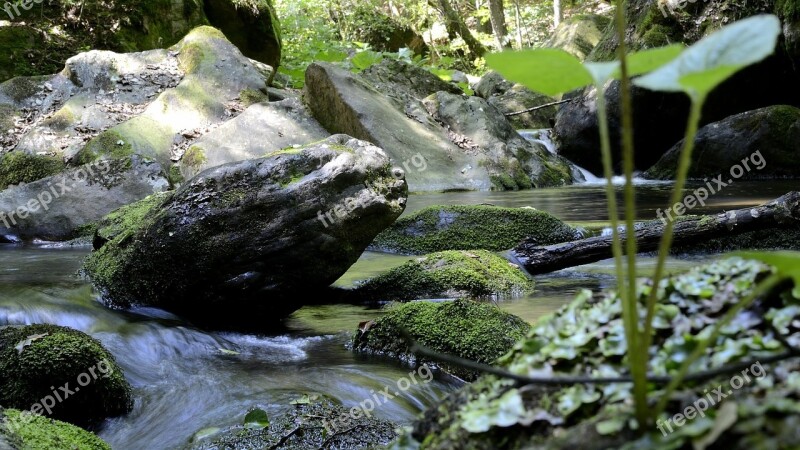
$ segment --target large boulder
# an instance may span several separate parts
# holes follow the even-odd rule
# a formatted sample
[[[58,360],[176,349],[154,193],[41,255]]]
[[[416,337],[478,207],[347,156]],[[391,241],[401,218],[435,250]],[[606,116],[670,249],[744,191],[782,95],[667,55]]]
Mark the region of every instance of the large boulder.
[[[128,207],[124,212],[112,215],[100,227],[95,242],[96,250],[86,261],[84,269],[109,303],[120,307],[136,303],[155,305],[194,317],[222,322],[227,314],[235,323],[242,323],[242,307],[254,322],[280,319],[302,306],[304,299],[296,293],[329,286],[352,265],[378,233],[395,221],[405,208],[407,186],[399,169],[392,169],[389,159],[382,150],[365,142],[340,135],[304,148],[279,151],[268,157],[223,165],[199,174],[175,192]]]
[[[247,56],[276,68],[280,64],[281,46],[279,25],[270,0],[250,0],[243,2],[236,0],[149,0],[135,4],[128,2],[117,2],[52,0],[43,5],[41,0],[36,0],[33,8],[26,8],[16,1],[6,3],[0,13],[0,20],[11,20],[10,25],[0,27],[0,82],[18,76],[42,75],[58,71],[67,59],[84,48],[122,52],[135,52],[167,47],[176,43],[195,27],[203,25],[212,25],[221,29]]]
[[[724,182],[735,179],[755,179],[775,177],[800,177],[800,109],[790,106],[772,106],[735,115],[701,128],[698,132],[688,174],[690,178],[711,178],[721,174]],[[681,150],[684,144],[683,139],[667,152],[645,175],[656,179],[675,179]],[[735,169],[737,165],[741,170]]]
[[[774,55],[762,62],[742,71],[716,89],[708,98],[702,115],[702,124],[708,124],[739,113],[777,104],[800,106],[800,47],[797,35],[800,19],[800,4],[795,0],[769,0],[757,3],[723,4],[712,2],[683,2],[685,8],[669,11],[669,1],[635,0],[626,3],[628,49],[639,50],[681,42],[688,45],[717,30],[723,25],[739,19],[761,13],[776,13],[782,20],[784,33]],[[684,94],[666,94],[633,88],[633,101],[637,168],[644,171],[651,166],[683,136],[689,104]],[[596,93],[593,87],[571,94],[576,100],[561,107],[556,119],[555,136],[559,144],[560,154],[595,173],[601,173],[598,127],[596,116]],[[614,161],[619,163],[620,129],[619,110],[620,90],[618,81],[605,86],[612,143],[614,147]],[[614,58],[618,43],[613,27],[608,27],[603,38],[587,60],[604,61]]]
[[[389,77],[372,75],[360,76],[326,63],[313,63],[306,72],[306,98],[313,114],[329,132],[346,133],[379,145],[405,170],[412,191],[478,190],[517,188],[521,185],[509,186],[496,182],[502,177],[519,175],[512,169],[518,156],[504,144],[482,146],[453,129],[450,125],[431,115],[422,102],[422,95],[433,94],[428,87],[440,85],[433,74],[422,75],[417,86],[400,83],[393,89],[383,89],[381,83]],[[561,173],[557,170],[544,170],[540,173],[534,173],[522,187],[561,185],[572,182],[572,175],[568,169]],[[550,155],[532,154],[529,165],[546,165],[553,159]],[[501,113],[492,107],[484,113],[497,115],[492,121],[506,121]],[[395,63],[399,69],[411,66],[403,63]],[[399,77],[393,79],[413,80],[413,77]],[[567,166],[562,162],[556,165],[563,169]],[[452,92],[451,86],[443,92]]]
[[[62,241],[72,239],[84,234],[86,228],[114,210],[169,188],[169,183],[161,166],[155,162],[136,155],[120,159],[106,160],[67,170],[31,183],[14,186],[0,192],[0,241]]]
[[[423,37],[407,26],[400,23],[395,19],[380,11],[370,3],[359,4],[349,13],[347,18],[342,20],[353,25],[346,30],[348,40],[369,44],[373,50],[385,52],[396,52],[403,48],[408,48],[416,54],[421,55],[428,53],[428,46]]]
[[[562,21],[554,31],[552,35],[544,45],[546,47],[561,49],[569,53],[578,58],[582,61],[586,59],[603,37],[603,33],[611,22],[609,18],[601,15],[593,14],[579,14]]]
[[[95,425],[109,417],[114,417],[128,413],[133,407],[131,388],[114,358],[99,342],[82,332],[54,325],[32,325],[28,326],[7,326],[0,329],[0,406],[24,410],[81,426]]]
[[[76,449],[81,450],[111,450],[111,446],[92,433],[70,424],[15,409],[0,409],[0,450]]]
[[[513,84],[509,82],[497,72],[491,71],[482,77],[475,87],[475,93],[504,114],[517,113],[532,108],[538,107],[552,103],[556,101],[553,97],[534,92],[520,84]],[[530,112],[509,116],[508,119],[516,129],[544,129],[553,127],[557,110],[556,106],[550,106]]]

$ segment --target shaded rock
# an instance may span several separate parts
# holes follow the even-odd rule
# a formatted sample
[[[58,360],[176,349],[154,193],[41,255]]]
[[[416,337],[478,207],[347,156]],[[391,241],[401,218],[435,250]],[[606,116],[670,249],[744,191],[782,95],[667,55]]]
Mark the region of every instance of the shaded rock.
[[[544,45],[546,47],[562,49],[576,57],[582,61],[585,60],[602,38],[604,30],[608,27],[611,22],[610,18],[604,16],[593,14],[583,14],[573,16],[560,23],[550,38]]]
[[[502,251],[512,248],[528,237],[534,239],[542,245],[546,245],[570,241],[577,238],[577,231],[568,225],[548,213],[530,208],[507,208],[482,206],[432,206],[399,219],[389,228],[378,235],[371,246],[375,250],[411,254],[421,254],[449,250],[462,250],[481,249],[493,251]]]
[[[753,179],[777,177],[800,177],[800,109],[789,106],[772,106],[735,115],[705,126],[698,131],[688,177],[701,179],[715,177],[721,174],[725,183],[739,175],[739,179]],[[644,175],[659,179],[675,179],[680,153],[684,143],[683,139],[673,147],[652,167]],[[734,169],[737,165],[742,171]]]
[[[169,188],[169,184],[160,164],[135,155],[127,158],[111,160],[103,160],[87,165],[70,169],[37,181],[8,188],[0,193],[0,240],[23,241],[43,240],[48,241],[62,241],[75,238],[83,234],[85,227],[99,220],[115,209]],[[14,153],[5,156],[0,165],[10,156]]]
[[[640,435],[629,428],[633,418],[631,383],[597,385],[583,384],[518,388],[508,380],[487,376],[453,394],[428,411],[415,425],[413,436],[426,442],[421,449],[450,449],[455,442],[460,449],[497,449],[498,439],[504,439],[502,448],[586,449],[631,447],[661,449],[689,447],[700,439],[709,438],[709,449],[746,449],[754,445],[796,447],[800,442],[793,432],[798,421],[796,393],[798,389],[792,375],[799,367],[795,358],[777,363],[747,366],[750,382],[744,382],[734,397],[709,409],[707,417],[697,416],[691,423],[691,429],[673,427],[674,432],[663,434],[655,425]],[[500,361],[499,366],[515,374],[534,377],[587,376],[619,376],[628,374],[621,304],[617,296],[606,292],[597,298],[586,292],[548,319],[539,323]],[[710,264],[664,280],[665,291],[656,308],[654,342],[650,350],[652,372],[671,375],[677,371],[687,347],[695,344],[695,336],[707,333],[726,312],[746,297],[771,269],[758,263],[734,258]],[[767,322],[792,342],[799,337],[797,328],[788,324],[797,318],[796,300],[790,295],[791,285],[785,285],[739,314],[725,329],[725,339],[719,339],[693,366],[692,372],[768,357],[785,351]],[[715,388],[733,385],[731,373],[701,382],[683,383],[667,406],[667,414],[680,411]],[[712,431],[724,413],[734,420],[723,435]],[[493,413],[501,404],[515,411],[500,424],[500,416]],[[659,387],[651,385],[650,394],[657,397]],[[743,370],[732,374],[742,377]]]
[[[7,326],[0,329],[0,403],[6,407],[25,410],[81,426],[95,425],[107,418],[129,413],[133,405],[131,388],[114,358],[99,342],[84,333],[64,327],[52,325],[31,325],[27,326]],[[58,390],[62,401],[56,401],[54,386],[59,387],[67,386],[73,393]]]
[[[424,68],[396,60],[387,58],[361,72],[360,76],[378,91],[406,105],[413,100],[422,100],[431,95],[441,91],[457,94],[463,93],[459,87],[443,80]]]
[[[484,250],[448,251],[429,254],[424,257],[406,263],[359,285],[356,293],[359,297],[373,301],[404,301],[433,298],[456,298],[460,297],[483,298],[509,297],[518,296],[533,290],[533,283],[518,266],[495,254]]]
[[[249,429],[243,426],[234,426],[212,435],[187,446],[188,450],[247,450],[252,449],[295,450],[317,450],[321,448],[359,449],[388,444],[397,436],[394,423],[357,414],[356,418],[352,418],[349,410],[329,399],[315,394],[298,399],[284,414],[270,418],[270,425],[265,429]]]
[[[784,33],[774,55],[762,62],[742,71],[718,87],[707,99],[702,116],[702,125],[718,121],[735,114],[777,104],[800,106],[800,91],[797,80],[800,75],[800,46],[795,45],[796,38],[792,31],[796,29],[799,16],[792,11],[800,10],[795,0],[768,0],[764,2],[730,5],[711,2],[686,3],[684,8],[670,13],[665,2],[637,0],[626,3],[628,49],[639,50],[680,42],[691,44],[727,23],[763,12],[777,14],[784,21]],[[688,116],[689,102],[685,95],[658,93],[636,88],[633,92],[636,157],[637,170],[645,170],[657,162],[660,157],[682,138]],[[562,106],[556,119],[555,132],[561,155],[597,174],[601,173],[598,130],[594,87],[574,94],[576,101]],[[615,163],[620,162],[619,82],[612,82],[606,86],[609,120]],[[618,45],[616,33],[609,26],[603,38],[588,59],[594,61],[605,61],[613,58]]]
[[[396,52],[403,48],[407,48],[419,55],[427,54],[429,49],[423,38],[412,29],[401,24],[393,18],[381,12],[371,4],[357,4],[355,10],[345,19],[348,23],[355,24],[349,31],[348,39],[351,41],[367,43],[373,50],[387,52]]]
[[[520,84],[513,84],[509,82],[496,72],[492,71],[482,77],[475,89],[477,95],[487,100],[488,103],[504,114],[513,113],[555,102],[554,98],[534,92]],[[527,113],[508,117],[508,119],[516,129],[535,129],[552,128],[558,107],[552,106]]]
[[[27,411],[23,412],[15,409],[0,409],[0,450],[68,449],[91,450],[111,450],[110,446],[92,433],[67,423],[46,418],[39,415],[32,415]]]
[[[394,305],[380,318],[369,326],[366,331],[356,332],[353,346],[355,351],[379,354],[415,361],[419,364],[428,361],[416,359],[409,351],[408,344],[403,336],[404,329],[414,341],[435,351],[487,364],[492,364],[511,349],[530,330],[530,325],[520,318],[502,311],[495,305],[467,300],[457,300],[444,302],[413,302]],[[443,369],[466,380],[475,380],[478,374],[454,366],[442,365]]]
[[[425,100],[424,104],[433,118],[447,127],[451,139],[469,150],[480,151],[484,158],[482,163],[487,169],[495,186],[502,190],[513,190],[559,186],[573,183],[572,168],[568,161],[550,153],[543,145],[533,143],[525,139],[516,132],[509,121],[495,108],[479,97],[466,97],[445,92],[439,92]]]
[[[326,287],[341,276],[358,258],[374,237],[401,214],[405,206],[407,186],[381,149],[346,136],[334,136],[325,141],[303,148],[276,152],[270,157],[228,164],[203,172],[174,192],[144,206],[132,205],[127,212],[100,224],[98,248],[86,261],[85,270],[110,304],[121,306],[138,303],[151,305],[219,322],[227,315],[241,323],[241,306],[254,321],[278,320],[303,305],[296,291]],[[118,227],[115,233],[106,233],[102,230],[110,226]]]

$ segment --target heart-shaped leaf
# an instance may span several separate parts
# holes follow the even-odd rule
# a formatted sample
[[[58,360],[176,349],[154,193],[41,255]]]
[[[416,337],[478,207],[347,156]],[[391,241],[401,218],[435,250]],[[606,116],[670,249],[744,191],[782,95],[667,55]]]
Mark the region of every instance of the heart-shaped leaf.
[[[509,80],[522,84],[532,90],[548,95],[553,96],[581,88],[593,83],[592,76],[577,58],[563,50],[546,48],[540,49],[517,51],[509,51],[489,54],[485,57],[487,65]]]
[[[250,429],[264,429],[270,426],[270,422],[267,414],[264,410],[258,409],[254,409],[247,414],[244,420],[244,427]]]

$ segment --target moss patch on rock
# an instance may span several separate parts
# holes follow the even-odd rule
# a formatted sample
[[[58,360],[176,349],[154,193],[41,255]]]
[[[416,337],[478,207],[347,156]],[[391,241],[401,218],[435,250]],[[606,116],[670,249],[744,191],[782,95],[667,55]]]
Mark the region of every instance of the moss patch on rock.
[[[81,426],[95,424],[106,418],[128,413],[132,407],[131,389],[112,355],[96,340],[81,332],[69,328],[52,325],[32,325],[23,327],[11,326],[0,328],[0,405],[26,410],[41,402],[46,397],[53,395],[54,386],[60,387],[68,383],[74,393],[53,407],[51,417]]]
[[[5,189],[11,185],[15,185],[21,183],[28,183],[36,181],[58,173],[65,169],[65,165],[59,158],[47,156],[33,155],[22,152],[11,152],[0,157],[0,190]]]
[[[131,156],[133,153],[132,145],[118,132],[111,130],[107,130],[89,141],[78,153],[75,157],[78,164],[88,164],[103,156],[106,156],[113,159],[120,159]]]
[[[502,311],[496,305],[468,300],[457,300],[445,302],[413,302],[391,306],[387,313],[364,332],[359,331],[354,338],[353,350],[379,354],[406,359],[412,358],[408,345],[403,336],[403,329],[418,343],[436,351],[488,364],[492,364],[500,357],[507,353],[530,329],[530,325],[520,318]],[[459,368],[443,365],[444,369],[465,379],[474,380],[478,374]]]
[[[370,280],[358,287],[357,293],[360,297],[378,300],[403,301],[428,298],[485,297],[498,297],[519,295],[533,290],[534,283],[519,267],[492,252],[481,250],[471,251],[449,251],[434,253],[414,261],[410,261]]]
[[[532,237],[541,245],[545,245],[565,242],[575,238],[575,230],[550,214],[530,208],[508,208],[489,206],[432,206],[400,219],[391,227],[380,234],[372,244],[372,248],[382,251],[409,254],[422,254],[440,251],[480,249],[495,251],[500,251],[512,248],[526,238]]]
[[[59,449],[82,450],[111,450],[111,446],[92,433],[67,423],[12,409],[0,411],[0,417],[4,424],[0,425],[0,445],[4,436],[10,442],[14,450],[42,450]]]
[[[639,437],[630,427],[633,416],[631,384],[574,385],[559,387],[517,388],[512,382],[489,375],[449,397],[418,421],[413,434],[423,449],[489,449],[534,448],[551,449],[642,448],[665,449],[687,448],[704,437],[712,436],[708,448],[740,449],[749,448],[796,448],[800,440],[793,432],[798,422],[800,385],[795,374],[800,366],[796,358],[749,368],[750,383],[744,383],[734,397],[723,401],[734,405],[734,422],[721,436],[713,431],[725,408],[725,403],[708,408],[704,417],[699,416],[665,436],[654,426]],[[552,316],[543,318],[498,364],[505,369],[518,375],[577,376],[626,376],[628,351],[624,337],[621,302],[613,292],[595,298],[587,291]],[[733,257],[663,280],[654,322],[654,342],[650,349],[652,374],[674,375],[685,356],[719,319],[753,290],[756,284],[771,272],[769,266]],[[740,314],[729,325],[689,372],[696,372],[739,362],[759,360],[786,351],[772,329],[794,342],[800,335],[796,320],[800,317],[800,299],[791,296],[791,285],[783,286]],[[731,384],[731,373],[704,382],[685,382],[666,407],[670,417],[715,388]],[[651,385],[649,395],[653,402],[664,396],[664,385]],[[642,283],[640,302],[643,306],[651,285]]]

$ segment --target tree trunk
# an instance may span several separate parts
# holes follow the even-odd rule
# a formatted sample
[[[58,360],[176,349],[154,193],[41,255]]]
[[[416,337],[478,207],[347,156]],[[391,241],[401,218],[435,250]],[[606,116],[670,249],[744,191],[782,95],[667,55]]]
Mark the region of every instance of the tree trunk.
[[[736,235],[750,231],[784,227],[793,223],[800,223],[800,192],[791,192],[773,201],[758,207],[741,209],[715,215],[682,217],[675,224],[674,239],[675,245],[686,245],[714,238]],[[602,236],[547,246],[537,246],[531,242],[524,242],[511,252],[531,274],[541,274],[576,266],[595,262],[613,257],[611,236]],[[648,252],[657,250],[666,225],[660,221],[637,223],[635,234],[640,252]],[[621,237],[623,251],[625,247],[624,232]]]
[[[463,20],[452,6],[449,0],[428,0],[429,5],[439,10],[444,19],[446,28],[451,39],[460,36],[465,42],[471,53],[476,57],[482,57],[486,52],[484,46],[473,36]]]
[[[557,28],[560,24],[563,18],[563,13],[561,5],[561,0],[553,0],[554,6],[554,28]]]
[[[521,14],[521,9],[519,4],[519,0],[514,0],[515,10],[515,20],[516,32],[517,48],[522,50],[523,44],[523,36]]]
[[[511,47],[510,43],[506,38],[508,32],[506,26],[504,6],[504,0],[489,0],[490,16],[491,23],[496,42],[497,49],[500,50]]]

